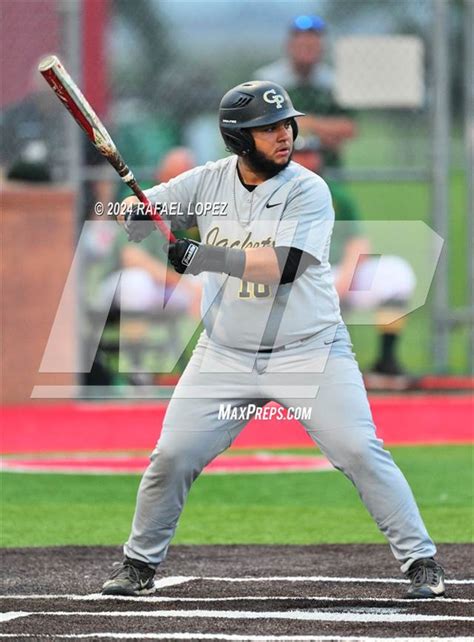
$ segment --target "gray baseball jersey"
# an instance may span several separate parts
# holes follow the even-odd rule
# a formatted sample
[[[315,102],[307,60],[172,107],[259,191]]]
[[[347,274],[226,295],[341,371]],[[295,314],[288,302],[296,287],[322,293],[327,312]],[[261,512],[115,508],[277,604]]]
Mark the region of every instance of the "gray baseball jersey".
[[[292,161],[286,169],[249,192],[242,184],[236,170],[237,156],[232,156],[189,171],[167,183],[148,190],[147,195],[153,203],[160,203],[165,218],[171,219],[173,228],[197,225],[204,243],[227,247],[248,248],[285,246],[299,248],[317,259],[295,282],[279,287],[247,282],[221,274],[205,273],[202,313],[207,333],[216,342],[226,346],[250,350],[291,344],[341,322],[338,300],[328,260],[330,239],[334,220],[334,213],[330,192],[323,179]],[[199,215],[212,207],[215,212]]]

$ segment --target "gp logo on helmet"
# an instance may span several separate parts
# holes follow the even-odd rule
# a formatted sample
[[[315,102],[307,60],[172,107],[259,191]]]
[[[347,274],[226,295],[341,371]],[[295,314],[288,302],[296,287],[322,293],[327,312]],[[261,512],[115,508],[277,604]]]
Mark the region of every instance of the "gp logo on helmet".
[[[271,89],[266,91],[263,95],[264,101],[270,104],[276,104],[276,109],[281,109],[284,102],[285,102],[285,97],[280,94],[276,94],[276,89]]]

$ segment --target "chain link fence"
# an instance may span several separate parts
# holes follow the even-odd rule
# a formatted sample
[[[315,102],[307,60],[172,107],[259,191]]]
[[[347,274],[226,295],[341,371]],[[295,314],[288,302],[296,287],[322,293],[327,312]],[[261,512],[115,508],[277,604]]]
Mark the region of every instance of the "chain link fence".
[[[433,58],[433,35],[435,16],[433,0],[409,0],[376,2],[357,0],[339,0],[331,2],[238,2],[193,2],[163,3],[141,0],[132,7],[126,2],[112,2],[109,30],[109,59],[114,107],[111,119],[119,130],[135,120],[143,120],[145,129],[151,119],[154,129],[160,129],[162,140],[157,137],[156,161],[162,152],[162,147],[173,142],[194,144],[200,162],[218,157],[223,151],[218,135],[216,114],[221,96],[230,87],[254,76],[255,70],[283,56],[285,52],[288,25],[295,16],[306,11],[323,15],[327,22],[324,62],[333,65],[338,41],[349,36],[394,36],[409,35],[419,39],[422,50],[423,97],[419,105],[408,108],[357,108],[358,136],[344,151],[344,165],[348,171],[392,169],[413,177],[413,172],[429,171],[431,162],[434,75]],[[453,60],[453,83],[452,102],[459,119],[462,93],[459,59]],[[368,84],[363,75],[373,76],[379,62],[374,55],[368,56],[364,70],[360,70],[360,82]],[[461,136],[454,137],[454,163],[460,168],[462,161]],[[459,42],[458,26],[452,26],[452,40]],[[148,166],[149,153],[146,148],[142,153],[143,166]]]
[[[226,153],[216,125],[219,100],[231,86],[253,77],[257,69],[285,56],[290,21],[299,14],[323,15],[326,27],[323,64],[333,69],[337,85],[340,45],[349,38],[406,37],[417,42],[419,57],[416,73],[402,67],[397,81],[403,89],[405,80],[419,84],[419,100],[407,105],[346,103],[357,124],[357,136],[343,146],[340,166],[328,170],[328,176],[348,182],[365,218],[379,220],[398,211],[398,219],[425,220],[446,237],[452,257],[441,260],[431,346],[426,343],[419,368],[466,371],[471,365],[465,349],[469,324],[466,229],[469,217],[464,200],[466,187],[472,179],[466,163],[465,131],[468,114],[466,58],[472,30],[472,0],[319,0],[288,2],[206,2],[173,2],[166,0],[103,0],[100,20],[91,19],[94,0],[6,1],[2,3],[2,60],[6,62],[2,90],[2,170],[9,175],[14,167],[47,165],[48,179],[57,182],[69,181],[82,196],[78,215],[80,222],[94,218],[93,205],[98,199],[111,203],[127,193],[108,166],[103,163],[35,71],[37,60],[45,53],[58,52],[79,84],[85,88],[93,67],[102,69],[108,96],[99,112],[122,154],[145,188],[156,182],[160,164],[170,150],[183,145],[190,149],[197,164],[216,159]],[[382,61],[375,52],[362,61],[350,81],[366,89],[383,73]],[[39,113],[40,129],[35,133],[27,128],[30,102]],[[444,72],[435,56],[440,37],[448,46]],[[453,322],[450,313],[454,303],[463,309],[461,323]],[[437,102],[443,82],[448,92],[442,112]],[[396,205],[386,207],[386,194],[394,195]],[[458,218],[456,226],[448,225],[449,212]],[[444,181],[444,193],[435,190],[438,180]],[[442,145],[449,146],[444,157],[437,156]],[[93,50],[92,33],[101,46]],[[448,161],[453,177],[448,185]],[[429,314],[425,313],[421,323],[429,323]],[[441,352],[432,346],[443,344]],[[451,204],[448,212],[447,193]]]
[[[35,182],[62,181],[67,180],[67,153],[64,144],[66,118],[62,108],[37,72],[37,66],[41,57],[51,51],[62,52],[64,16],[59,5],[54,1],[38,3],[34,2],[15,2],[7,0],[1,4],[0,40],[2,69],[0,125],[1,129],[0,144],[0,160],[2,176],[10,178]]]

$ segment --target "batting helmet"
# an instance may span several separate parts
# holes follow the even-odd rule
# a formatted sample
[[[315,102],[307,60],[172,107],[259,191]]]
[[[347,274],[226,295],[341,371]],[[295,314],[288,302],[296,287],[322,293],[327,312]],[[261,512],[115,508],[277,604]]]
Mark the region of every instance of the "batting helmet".
[[[297,138],[298,130],[295,117],[305,115],[295,110],[288,94],[284,88],[275,83],[267,81],[251,81],[236,86],[227,92],[221,100],[219,112],[219,124],[221,133],[228,149],[238,155],[245,155],[253,151],[255,144],[252,136],[248,129],[272,124],[290,118],[293,131],[293,139]]]

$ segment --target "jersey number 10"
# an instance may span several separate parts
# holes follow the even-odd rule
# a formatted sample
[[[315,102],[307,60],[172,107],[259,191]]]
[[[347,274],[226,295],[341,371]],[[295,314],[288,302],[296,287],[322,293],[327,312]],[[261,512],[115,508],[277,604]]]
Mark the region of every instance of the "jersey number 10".
[[[239,293],[239,298],[265,298],[270,296],[271,294],[270,286],[268,284],[264,284],[245,281],[241,281],[241,287]]]

